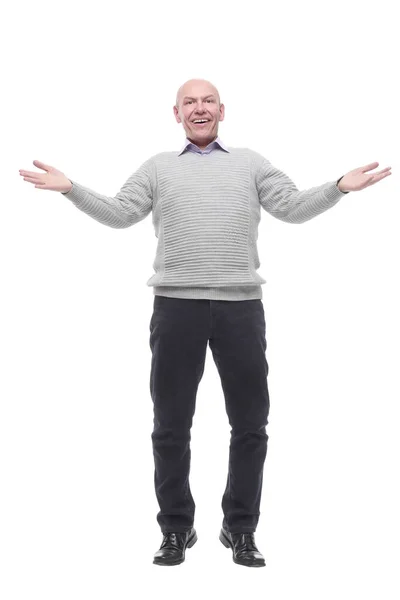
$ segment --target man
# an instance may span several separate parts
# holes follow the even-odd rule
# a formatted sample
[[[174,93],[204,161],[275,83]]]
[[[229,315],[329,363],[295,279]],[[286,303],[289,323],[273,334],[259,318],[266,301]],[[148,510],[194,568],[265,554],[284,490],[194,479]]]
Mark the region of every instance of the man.
[[[275,217],[289,223],[302,223],[333,207],[348,192],[364,189],[391,174],[389,166],[376,174],[367,173],[378,166],[377,162],[352,170],[341,178],[301,192],[291,180],[261,155],[247,148],[226,147],[218,136],[219,122],[224,119],[224,108],[216,88],[206,80],[190,80],[179,89],[173,111],[178,124],[182,122],[187,138],[180,152],[162,152],[150,158],[131,175],[115,197],[104,196],[70,179],[53,167],[33,161],[45,174],[20,170],[24,179],[37,187],[61,192],[81,210],[100,222],[115,228],[129,227],[145,218],[151,210],[158,243],[153,275],[146,284],[154,288],[154,303],[150,326],[150,345],[152,352],[150,387],[154,407],[153,450],[155,465],[155,490],[160,509],[157,518],[164,538],[152,561],[159,565],[176,565],[185,561],[185,550],[198,541],[194,525],[195,504],[189,486],[190,454],[190,435],[197,391],[203,372],[208,343],[221,379],[231,431],[228,476],[222,503],[224,516],[219,538],[231,550],[234,563],[252,567],[265,566],[265,559],[256,546],[254,534],[259,520],[263,472],[268,436],[266,432],[269,409],[264,312],[261,287],[266,282],[256,271],[260,265],[256,243],[261,207]]]

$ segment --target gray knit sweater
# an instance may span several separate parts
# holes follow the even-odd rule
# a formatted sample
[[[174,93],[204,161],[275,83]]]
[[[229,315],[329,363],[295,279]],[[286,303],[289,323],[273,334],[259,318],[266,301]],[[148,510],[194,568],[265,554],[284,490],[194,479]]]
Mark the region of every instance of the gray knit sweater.
[[[128,179],[114,197],[102,195],[72,180],[73,187],[65,196],[79,209],[101,223],[114,228],[127,228],[141,221],[151,212],[158,244],[153,267],[154,273],[147,282],[154,294],[179,298],[231,300],[262,299],[261,285],[267,282],[257,273],[260,263],[257,249],[258,227],[261,216],[260,206],[272,216],[288,223],[299,224],[308,221],[332,207],[346,194],[338,189],[336,180],[300,192],[286,174],[276,168],[259,153],[248,148],[224,147],[215,142],[212,151],[175,151],[161,152],[146,160]]]

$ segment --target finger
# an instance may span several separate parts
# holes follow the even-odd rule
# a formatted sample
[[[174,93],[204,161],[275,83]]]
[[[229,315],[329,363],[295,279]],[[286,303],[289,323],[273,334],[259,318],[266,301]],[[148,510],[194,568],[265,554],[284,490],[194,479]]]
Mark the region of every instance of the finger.
[[[371,181],[367,182],[367,186],[372,185],[380,181],[386,177],[391,175],[392,173],[390,172],[386,172],[382,174],[375,174]]]
[[[23,179],[26,181],[34,183],[42,183],[40,179],[36,177],[24,177]]]
[[[372,176],[375,179],[382,174],[387,172],[387,169],[383,169],[385,170],[378,171],[372,174],[367,175],[370,177]]]
[[[38,160],[34,160],[33,163],[35,166],[44,170],[47,171],[51,170],[52,167],[51,166],[44,163]]]
[[[386,168],[373,174],[373,176],[376,180],[377,176],[379,180],[389,174],[391,174],[391,167],[388,167]]]
[[[361,168],[361,172],[365,172],[372,169],[377,168],[375,167],[379,166],[379,162],[373,162]]]
[[[21,176],[27,176],[31,177],[38,176],[39,174],[38,172],[34,172],[22,170],[19,171]],[[42,173],[41,175],[43,175]]]

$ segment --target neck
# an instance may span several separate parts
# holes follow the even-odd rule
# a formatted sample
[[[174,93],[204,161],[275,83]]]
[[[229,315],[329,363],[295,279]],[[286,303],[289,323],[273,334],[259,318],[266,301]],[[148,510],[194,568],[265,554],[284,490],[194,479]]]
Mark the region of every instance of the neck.
[[[188,137],[189,141],[191,141],[191,142],[199,147],[199,149],[203,150],[211,143],[217,139],[218,135],[215,136],[215,137],[209,140],[205,143],[199,143],[199,142]]]

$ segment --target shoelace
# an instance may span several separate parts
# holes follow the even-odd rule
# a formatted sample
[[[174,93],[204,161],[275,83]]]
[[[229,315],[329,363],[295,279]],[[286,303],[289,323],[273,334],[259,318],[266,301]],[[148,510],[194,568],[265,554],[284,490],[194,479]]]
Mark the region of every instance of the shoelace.
[[[171,532],[166,534],[162,543],[161,548],[169,547],[176,548],[180,548],[179,542],[177,537],[175,533]]]
[[[254,533],[243,533],[236,540],[236,537],[233,538],[234,544],[238,552],[249,550],[258,552],[255,542]]]

